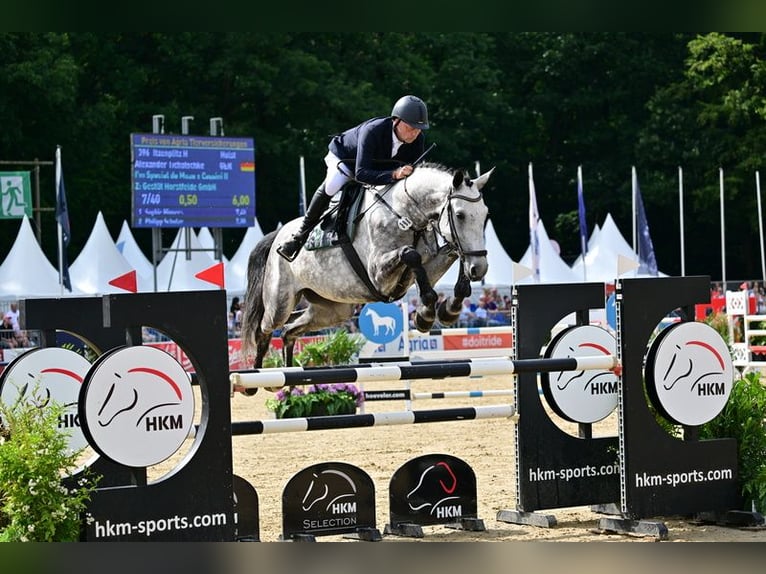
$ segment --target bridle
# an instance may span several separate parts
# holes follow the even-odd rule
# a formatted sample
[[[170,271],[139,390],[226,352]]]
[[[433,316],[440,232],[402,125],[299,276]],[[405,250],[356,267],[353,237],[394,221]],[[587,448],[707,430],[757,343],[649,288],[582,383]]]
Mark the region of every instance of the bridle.
[[[437,231],[447,245],[452,245],[453,249],[457,252],[461,261],[464,261],[466,256],[485,256],[489,253],[486,249],[482,250],[467,251],[463,248],[457,229],[455,221],[455,215],[452,200],[459,199],[473,203],[481,201],[482,197],[481,192],[474,198],[461,194],[455,193],[454,187],[451,187],[444,205],[443,205],[438,219],[441,219],[442,214],[446,208],[450,233],[453,240],[451,244],[438,230],[437,224]],[[470,188],[471,181],[467,184]]]
[[[415,228],[416,235],[431,231],[440,238],[446,246],[457,253],[460,260],[464,261],[466,256],[484,256],[488,253],[486,249],[469,251],[465,250],[461,242],[457,229],[455,210],[452,201],[458,199],[473,203],[481,201],[483,196],[479,192],[475,198],[462,194],[456,193],[454,186],[451,186],[442,206],[436,219],[428,219],[426,214],[420,208],[419,204],[408,192],[405,178],[403,191],[409,197],[413,204],[427,220],[426,225],[420,228]],[[413,225],[411,220],[398,214],[385,201],[383,202],[397,218],[399,228],[405,230],[411,228]],[[442,233],[439,227],[439,222],[446,211],[451,241]],[[473,183],[466,179],[466,184],[469,188]]]

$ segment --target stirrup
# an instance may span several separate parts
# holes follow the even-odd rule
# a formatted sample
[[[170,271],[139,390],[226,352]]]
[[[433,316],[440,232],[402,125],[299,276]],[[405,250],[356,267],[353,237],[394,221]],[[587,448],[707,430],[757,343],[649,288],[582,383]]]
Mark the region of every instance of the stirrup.
[[[296,244],[297,242],[291,239],[284,243],[278,246],[276,250],[278,254],[289,262],[294,261],[301,249],[303,245],[297,244],[295,249],[291,252],[287,251],[286,248],[289,247],[288,243],[292,243]]]

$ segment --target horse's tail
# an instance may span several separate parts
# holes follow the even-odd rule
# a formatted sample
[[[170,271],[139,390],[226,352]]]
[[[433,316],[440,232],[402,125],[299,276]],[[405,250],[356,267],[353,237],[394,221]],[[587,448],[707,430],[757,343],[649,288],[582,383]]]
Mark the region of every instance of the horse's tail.
[[[242,350],[243,355],[249,354],[253,349],[261,333],[261,323],[265,309],[263,298],[263,289],[265,269],[270,249],[277,234],[277,229],[265,235],[255,246],[249,256],[247,272],[247,288],[244,300],[244,313],[242,319],[242,328],[241,332]]]

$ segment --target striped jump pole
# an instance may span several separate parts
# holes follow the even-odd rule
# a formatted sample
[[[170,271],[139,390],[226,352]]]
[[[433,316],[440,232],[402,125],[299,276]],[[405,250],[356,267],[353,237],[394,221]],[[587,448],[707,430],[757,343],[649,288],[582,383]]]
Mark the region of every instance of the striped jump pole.
[[[326,416],[264,420],[258,421],[232,421],[232,436],[239,436],[259,434],[270,434],[307,431],[415,424],[498,418],[509,418],[515,416],[515,406],[508,404],[498,405],[427,410]]]
[[[232,392],[250,388],[295,386],[313,384],[320,384],[386,381],[500,375],[506,375],[520,373],[599,370],[615,370],[619,368],[619,359],[612,355],[599,355],[563,358],[525,359],[512,360],[506,357],[496,358],[470,359],[461,361],[418,363],[408,363],[361,368],[330,368],[311,370],[286,370],[276,369],[272,371],[262,370],[256,373],[237,372],[229,374]]]
[[[236,374],[249,374],[278,371],[291,372],[313,372],[319,370],[325,370],[329,368],[338,369],[350,369],[373,368],[383,365],[389,366],[396,365],[409,365],[413,363],[405,358],[400,361],[372,362],[363,362],[352,364],[336,365],[329,367],[325,365],[319,366],[297,366],[254,369],[255,368],[243,369],[238,369],[229,371],[229,375]],[[419,360],[414,363],[419,365],[432,364],[461,363],[472,360],[465,358],[459,359],[433,359]],[[193,385],[199,385],[198,376],[194,371],[189,373]]]

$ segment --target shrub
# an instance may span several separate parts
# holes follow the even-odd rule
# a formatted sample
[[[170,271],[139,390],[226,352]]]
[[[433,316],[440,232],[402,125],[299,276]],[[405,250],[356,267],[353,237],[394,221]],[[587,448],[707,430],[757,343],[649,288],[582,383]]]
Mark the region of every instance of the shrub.
[[[739,483],[743,497],[748,505],[752,502],[758,512],[766,512],[766,389],[761,382],[759,372],[749,372],[741,379],[735,382],[730,397],[721,413],[712,420],[700,426],[700,438],[721,438],[728,437],[737,439],[738,451]]]
[[[59,429],[59,417],[65,412],[65,407],[53,401],[42,400],[39,390],[35,389],[30,396],[9,406],[0,402],[0,541],[34,541],[43,542],[79,540],[83,514],[98,480],[87,468],[81,474],[76,487],[68,488],[61,480],[77,468],[77,462],[83,451],[70,451],[67,434]]]
[[[323,340],[305,344],[299,353],[295,354],[293,358],[293,366],[313,366],[350,364],[365,343],[365,338],[360,335],[352,335],[344,329],[339,329],[334,331]],[[271,350],[264,359],[263,364],[266,368],[284,367],[284,362],[281,353]]]
[[[366,340],[360,335],[352,335],[344,329],[338,329],[322,340],[304,345],[300,353],[296,355],[295,359],[300,366],[338,365],[351,363],[355,356],[363,346]]]

